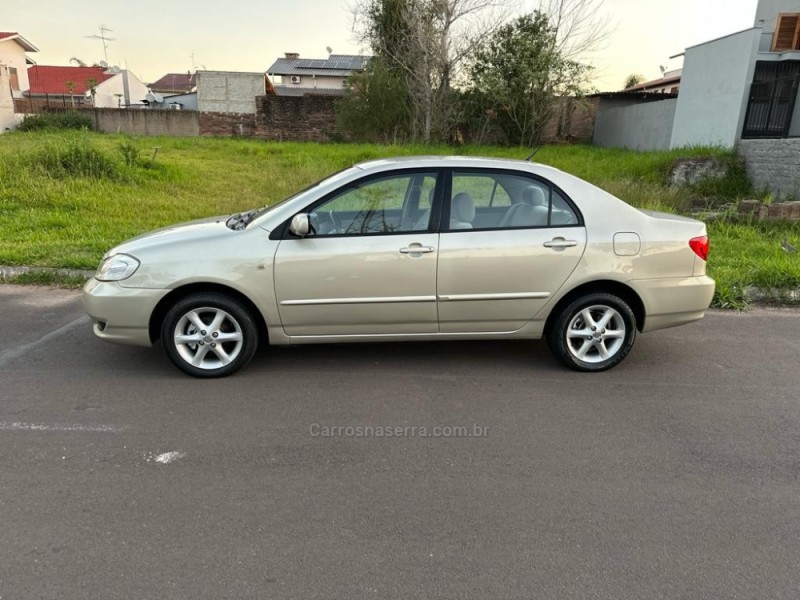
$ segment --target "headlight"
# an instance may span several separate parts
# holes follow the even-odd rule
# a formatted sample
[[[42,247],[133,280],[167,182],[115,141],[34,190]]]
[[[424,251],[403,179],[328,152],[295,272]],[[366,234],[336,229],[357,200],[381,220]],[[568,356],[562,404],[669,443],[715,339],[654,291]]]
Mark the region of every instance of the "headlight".
[[[109,282],[122,281],[132,276],[136,271],[140,265],[140,261],[130,255],[124,254],[115,254],[102,261],[97,270],[95,277],[98,281]]]

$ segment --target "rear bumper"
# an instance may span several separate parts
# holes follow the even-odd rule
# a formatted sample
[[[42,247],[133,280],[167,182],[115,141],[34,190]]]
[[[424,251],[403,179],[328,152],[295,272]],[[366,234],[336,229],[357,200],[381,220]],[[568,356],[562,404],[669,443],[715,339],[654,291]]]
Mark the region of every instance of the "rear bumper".
[[[94,321],[94,332],[99,338],[112,343],[150,347],[149,323],[152,313],[159,301],[171,291],[169,290],[125,288],[114,282],[100,282],[93,278],[86,283],[83,292],[83,302],[85,310]]]
[[[631,285],[643,301],[646,315],[643,331],[648,332],[683,325],[703,318],[712,301],[715,289],[715,281],[707,276],[696,277],[640,280],[630,281]]]

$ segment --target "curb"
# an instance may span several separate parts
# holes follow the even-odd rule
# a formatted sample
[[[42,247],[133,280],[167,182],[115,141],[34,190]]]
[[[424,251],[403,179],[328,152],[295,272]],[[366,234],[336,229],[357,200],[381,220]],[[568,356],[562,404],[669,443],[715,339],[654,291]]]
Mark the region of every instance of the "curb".
[[[43,274],[54,275],[62,277],[77,278],[82,278],[87,280],[93,276],[95,271],[72,269],[45,267],[13,266],[6,266],[0,265],[0,279],[7,278],[12,278],[28,274]]]
[[[787,289],[761,288],[754,286],[749,286],[744,291],[744,298],[746,302],[756,304],[771,304],[794,305],[800,304],[800,289]]]

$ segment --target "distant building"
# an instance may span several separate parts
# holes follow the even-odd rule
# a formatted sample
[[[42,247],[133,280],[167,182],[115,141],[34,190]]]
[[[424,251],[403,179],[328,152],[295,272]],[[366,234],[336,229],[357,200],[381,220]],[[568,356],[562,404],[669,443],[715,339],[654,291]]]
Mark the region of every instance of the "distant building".
[[[341,55],[331,54],[328,59],[303,59],[296,53],[286,53],[284,58],[277,59],[267,71],[276,94],[281,95],[301,96],[306,94],[339,95],[344,94],[345,82],[349,76],[363,72],[370,57],[361,55]]]
[[[199,71],[197,81],[197,107],[200,112],[228,114],[256,114],[256,98],[267,94],[267,82],[265,74],[261,72]]]
[[[678,69],[671,71],[667,71],[663,73],[662,77],[654,80],[643,82],[627,88],[623,91],[630,92],[642,92],[672,94],[678,94],[679,92],[682,73],[682,69]]]
[[[129,71],[116,68],[106,69],[101,67],[51,66],[35,65],[28,70],[30,86],[25,96],[33,105],[35,101],[56,106],[72,106],[93,105],[99,108],[119,108],[135,105],[144,104],[148,91],[148,87]]]
[[[0,32],[0,67],[4,68],[8,77],[13,98],[21,98],[24,92],[28,90],[29,85],[27,71],[28,65],[36,63],[25,54],[38,52],[37,48],[18,33],[14,32]]]
[[[27,66],[35,63],[26,53],[39,52],[37,48],[16,32],[0,32],[0,133],[8,129],[13,129],[21,117],[15,114],[14,105],[14,100],[22,97],[29,87],[27,70]]]
[[[197,83],[197,78],[195,73],[168,73],[153,83],[148,86],[152,91],[165,96],[184,94],[188,94],[196,91]]]

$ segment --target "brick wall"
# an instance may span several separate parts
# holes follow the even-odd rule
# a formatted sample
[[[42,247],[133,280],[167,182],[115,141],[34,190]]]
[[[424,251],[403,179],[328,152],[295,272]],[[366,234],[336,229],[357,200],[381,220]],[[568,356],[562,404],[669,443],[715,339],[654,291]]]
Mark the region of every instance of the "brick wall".
[[[755,139],[741,140],[738,145],[738,151],[745,161],[748,173],[756,189],[767,189],[779,199],[800,199],[800,138],[790,138],[786,139]]]
[[[338,97],[332,96],[310,95],[299,97],[292,97],[268,95],[257,98],[257,116],[260,127],[259,137],[271,140],[328,142],[334,137],[335,125],[335,105]]]
[[[599,100],[598,98],[579,99],[575,98],[560,98],[553,115],[545,128],[543,139],[543,143],[553,143],[577,141],[588,141],[592,139]]]
[[[199,129],[200,135],[223,137],[238,136],[257,137],[257,118],[256,114],[242,113],[199,112]]]
[[[256,98],[256,114],[214,112],[204,111],[200,112],[199,129],[201,135],[216,136],[243,136],[275,141],[302,141],[325,142],[341,138],[335,127],[335,106],[338,96],[308,95],[300,97],[265,95]],[[566,98],[561,100],[545,132],[544,143],[552,143],[591,140],[594,128],[599,98],[583,99]],[[503,143],[505,136],[494,126],[490,132],[464,132],[466,139],[479,134],[485,143]]]
[[[244,136],[276,141],[305,141],[322,142],[331,141],[335,137],[335,103],[338,98],[333,96],[309,95],[298,97],[268,95],[256,97],[256,114],[238,113],[200,112],[200,134],[212,136]]]

